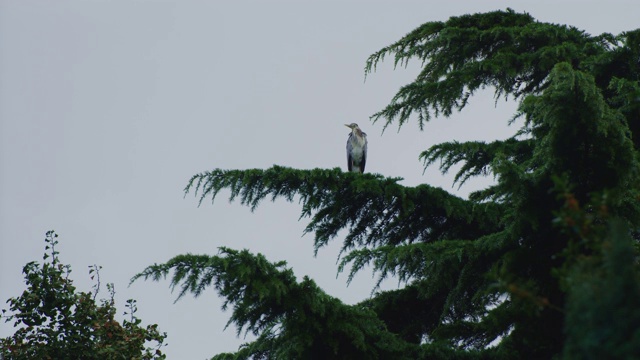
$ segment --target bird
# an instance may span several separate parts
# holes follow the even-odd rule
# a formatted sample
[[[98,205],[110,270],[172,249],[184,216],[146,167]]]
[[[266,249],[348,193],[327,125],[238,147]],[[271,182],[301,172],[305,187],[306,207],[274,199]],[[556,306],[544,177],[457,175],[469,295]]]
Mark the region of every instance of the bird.
[[[366,133],[363,132],[355,122],[350,124],[345,124],[345,126],[350,128],[351,130],[347,141],[346,148],[349,172],[356,172],[363,173],[365,168],[367,153],[367,140]]]

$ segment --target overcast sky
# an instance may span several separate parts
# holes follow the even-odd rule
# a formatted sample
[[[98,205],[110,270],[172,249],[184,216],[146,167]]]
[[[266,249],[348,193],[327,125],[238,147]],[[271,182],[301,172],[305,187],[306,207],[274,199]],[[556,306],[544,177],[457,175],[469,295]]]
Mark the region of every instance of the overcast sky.
[[[438,141],[491,140],[510,136],[517,129],[506,125],[516,106],[502,101],[495,107],[490,91],[472,98],[470,108],[447,119],[435,119],[421,133],[413,121],[398,132],[395,126],[382,133],[382,123],[372,124],[368,117],[386,105],[399,87],[415,77],[418,64],[394,71],[391,61],[383,64],[365,83],[363,69],[368,55],[389,44],[426,21],[445,20],[451,16],[507,8],[528,12],[541,21],[570,24],[594,34],[630,30],[640,27],[638,1],[430,1],[400,2],[342,1],[330,2],[132,1],[40,1],[0,0],[0,303],[24,291],[21,269],[29,261],[42,259],[45,232],[53,228],[59,233],[61,261],[73,267],[72,277],[80,290],[91,290],[87,265],[102,265],[101,281],[115,283],[117,307],[122,312],[127,298],[136,298],[143,324],[156,323],[169,334],[165,351],[169,359],[205,359],[219,352],[235,350],[245,339],[237,338],[233,327],[223,330],[230,313],[220,311],[221,301],[212,289],[197,299],[188,296],[174,305],[167,281],[158,283],[139,281],[127,287],[130,278],[148,265],[185,253],[215,254],[219,245],[264,253],[271,261],[286,260],[298,276],[310,275],[326,292],[352,304],[368,297],[374,282],[369,274],[360,274],[348,288],[345,273],[336,279],[336,260],[341,238],[313,258],[312,235],[301,237],[306,220],[298,221],[300,205],[282,200],[264,203],[254,212],[236,203],[228,204],[225,191],[214,205],[207,201],[198,209],[196,199],[181,192],[191,175],[216,168],[231,169],[266,168],[275,164],[304,169],[346,167],[345,144],[348,131],[342,124],[356,122],[369,136],[368,172],[404,178],[405,185],[428,183],[455,192],[450,177],[442,177],[434,167],[424,173],[417,155]],[[463,187],[457,194],[464,196],[488,178]],[[14,333],[9,324],[0,323],[0,338]]]

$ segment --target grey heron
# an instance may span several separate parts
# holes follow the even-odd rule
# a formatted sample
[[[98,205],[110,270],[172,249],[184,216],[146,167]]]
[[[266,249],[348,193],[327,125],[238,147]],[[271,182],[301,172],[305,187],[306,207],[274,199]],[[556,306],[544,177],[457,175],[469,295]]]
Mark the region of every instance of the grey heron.
[[[365,168],[367,153],[367,142],[366,133],[362,132],[358,125],[355,122],[350,124],[344,124],[352,130],[348,138],[346,147],[348,164],[348,170],[351,172],[356,172],[363,173]]]

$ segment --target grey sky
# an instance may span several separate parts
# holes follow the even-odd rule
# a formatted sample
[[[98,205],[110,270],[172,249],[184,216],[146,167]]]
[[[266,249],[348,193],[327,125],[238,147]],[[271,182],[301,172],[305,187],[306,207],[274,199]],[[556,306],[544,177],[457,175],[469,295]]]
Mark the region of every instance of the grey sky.
[[[82,291],[91,289],[87,265],[102,265],[101,280],[115,283],[117,306],[123,311],[126,298],[138,299],[139,315],[145,323],[156,323],[169,334],[166,352],[172,359],[204,359],[218,352],[235,350],[244,340],[236,338],[234,327],[222,332],[229,315],[220,311],[221,302],[212,290],[195,300],[189,296],[175,304],[167,283],[138,282],[127,288],[130,277],[148,265],[186,252],[215,254],[219,245],[265,253],[271,261],[286,260],[298,276],[310,275],[326,291],[350,304],[368,297],[374,281],[364,273],[347,288],[344,274],[336,278],[336,260],[340,239],[313,258],[312,235],[301,237],[306,221],[298,221],[300,206],[283,201],[265,202],[252,214],[248,208],[226,202],[225,192],[213,206],[207,201],[199,209],[193,196],[183,199],[182,190],[191,175],[215,168],[266,168],[275,164],[300,168],[347,168],[344,147],[349,130],[342,124],[356,122],[369,136],[367,171],[405,178],[404,185],[427,183],[451,190],[451,176],[441,177],[435,167],[424,173],[417,154],[435,143],[450,140],[488,140],[510,136],[516,129],[506,125],[516,105],[500,101],[496,109],[490,92],[473,97],[470,108],[447,119],[436,119],[421,133],[413,122],[397,133],[393,125],[381,136],[382,124],[371,124],[367,118],[387,104],[398,88],[412,79],[418,64],[394,71],[390,60],[364,82],[363,68],[368,55],[396,40],[420,24],[466,13],[512,8],[528,12],[541,21],[570,24],[594,34],[638,29],[638,1],[454,1],[376,2],[360,1],[320,2],[88,1],[32,1],[0,0],[0,300],[19,295],[24,288],[21,269],[29,261],[42,259],[44,232],[54,228],[60,235],[61,261],[72,265],[74,282]],[[0,322],[0,337],[12,334],[12,327]],[[459,194],[465,195],[484,180],[463,187]]]

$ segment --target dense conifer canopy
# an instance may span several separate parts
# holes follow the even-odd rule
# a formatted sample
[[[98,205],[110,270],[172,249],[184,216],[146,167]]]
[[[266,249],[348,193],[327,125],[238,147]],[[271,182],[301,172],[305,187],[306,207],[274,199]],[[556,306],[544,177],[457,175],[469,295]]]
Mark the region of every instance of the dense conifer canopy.
[[[164,263],[150,266],[134,278],[171,279],[171,285],[196,296],[212,285],[232,308],[230,323],[258,337],[232,354],[219,354],[216,359],[276,358],[281,359],[372,359],[571,358],[591,354],[610,354],[619,359],[638,355],[640,314],[635,235],[640,223],[638,200],[638,141],[640,134],[640,30],[593,36],[573,27],[538,22],[529,15],[508,10],[454,17],[445,22],[428,22],[370,56],[365,66],[368,75],[388,56],[400,67],[413,60],[423,64],[415,80],[401,88],[388,106],[372,116],[373,121],[383,120],[385,126],[417,120],[422,129],[433,116],[448,116],[463,108],[478,89],[494,88],[496,97],[515,99],[520,105],[517,115],[525,120],[515,137],[491,142],[451,142],[434,145],[420,154],[426,166],[439,163],[443,173],[460,164],[455,179],[459,184],[475,176],[492,175],[496,183],[463,199],[428,184],[411,187],[401,185],[398,178],[386,178],[380,175],[347,173],[337,169],[299,170],[277,166],[264,170],[213,170],[193,176],[185,190],[200,195],[200,201],[215,199],[221,189],[230,189],[231,197],[254,210],[264,198],[300,199],[302,216],[310,219],[306,232],[315,234],[315,250],[337,237],[340,230],[346,229],[339,271],[350,267],[351,275],[370,264],[381,277],[396,276],[405,285],[398,290],[379,292],[360,304],[347,305],[323,292],[310,278],[298,282],[284,262],[270,262],[261,255],[223,248],[218,255],[180,255]],[[601,287],[607,289],[607,297],[594,302]]]

